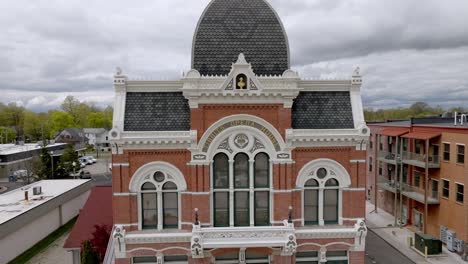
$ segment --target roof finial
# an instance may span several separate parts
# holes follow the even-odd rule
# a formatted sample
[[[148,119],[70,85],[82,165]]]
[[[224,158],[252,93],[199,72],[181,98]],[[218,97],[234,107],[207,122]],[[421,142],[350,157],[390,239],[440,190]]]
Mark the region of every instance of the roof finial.
[[[247,62],[243,53],[240,53],[238,57],[238,59],[236,63],[237,64],[247,64]]]
[[[358,65],[358,68],[357,66],[353,72],[353,76],[360,76],[360,68]]]
[[[120,67],[116,67],[116,76],[121,76],[122,74],[122,69]]]

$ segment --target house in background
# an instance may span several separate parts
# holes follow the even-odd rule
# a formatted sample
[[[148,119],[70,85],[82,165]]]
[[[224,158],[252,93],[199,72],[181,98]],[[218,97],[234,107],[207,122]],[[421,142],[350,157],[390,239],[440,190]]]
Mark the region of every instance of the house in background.
[[[84,128],[83,130],[85,135],[88,139],[88,145],[92,145],[101,151],[108,151],[110,147],[108,136],[109,131],[103,128]]]
[[[71,145],[74,147],[75,151],[78,151],[85,150],[88,144],[89,140],[85,135],[83,129],[73,128],[66,128],[59,132],[55,137],[55,142],[58,143],[66,143]]]

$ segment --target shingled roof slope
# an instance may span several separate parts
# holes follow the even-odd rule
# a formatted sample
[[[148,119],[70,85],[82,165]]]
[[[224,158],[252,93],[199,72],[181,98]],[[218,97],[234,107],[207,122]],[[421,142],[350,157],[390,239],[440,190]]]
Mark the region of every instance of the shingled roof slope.
[[[90,239],[92,239],[92,235],[95,230],[95,225],[105,225],[112,227],[113,223],[112,212],[112,186],[97,186],[92,188],[91,192],[86,203],[81,211],[79,216],[68,237],[64,244],[63,248],[73,249],[74,248],[80,248],[83,241]]]
[[[194,37],[192,51],[192,68],[196,69],[203,75],[225,75],[229,73],[232,65],[237,59],[240,53],[244,53],[246,60],[252,64],[253,70],[257,75],[280,75],[289,68],[289,49],[287,36],[280,20],[273,8],[265,0],[213,0],[205,10],[199,21]]]
[[[186,131],[190,130],[190,110],[187,99],[183,96],[182,92],[128,92],[126,95],[126,99],[124,129],[126,131]]]
[[[294,101],[292,112],[292,125],[293,129],[350,129],[354,128],[353,114],[352,109],[350,96],[350,92],[338,92],[300,92],[298,97]]]

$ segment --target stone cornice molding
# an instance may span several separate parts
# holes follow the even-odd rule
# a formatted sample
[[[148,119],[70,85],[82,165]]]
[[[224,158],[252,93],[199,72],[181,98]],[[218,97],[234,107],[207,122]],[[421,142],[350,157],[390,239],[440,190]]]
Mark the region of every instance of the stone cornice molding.
[[[333,147],[358,146],[367,142],[369,135],[369,130],[366,126],[358,129],[286,129],[286,143],[292,147],[296,148],[305,147]]]
[[[128,131],[120,132],[113,128],[109,134],[109,139],[113,146],[113,152],[116,145],[113,144],[117,144],[120,152],[120,149],[124,150],[131,149],[187,149],[196,146],[197,140],[197,130],[185,131],[164,131],[132,132]]]

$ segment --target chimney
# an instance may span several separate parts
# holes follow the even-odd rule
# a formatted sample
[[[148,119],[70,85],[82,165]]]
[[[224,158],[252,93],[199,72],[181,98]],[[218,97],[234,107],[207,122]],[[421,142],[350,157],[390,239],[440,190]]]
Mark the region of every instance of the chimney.
[[[28,191],[25,191],[24,193],[25,201],[28,201]]]

